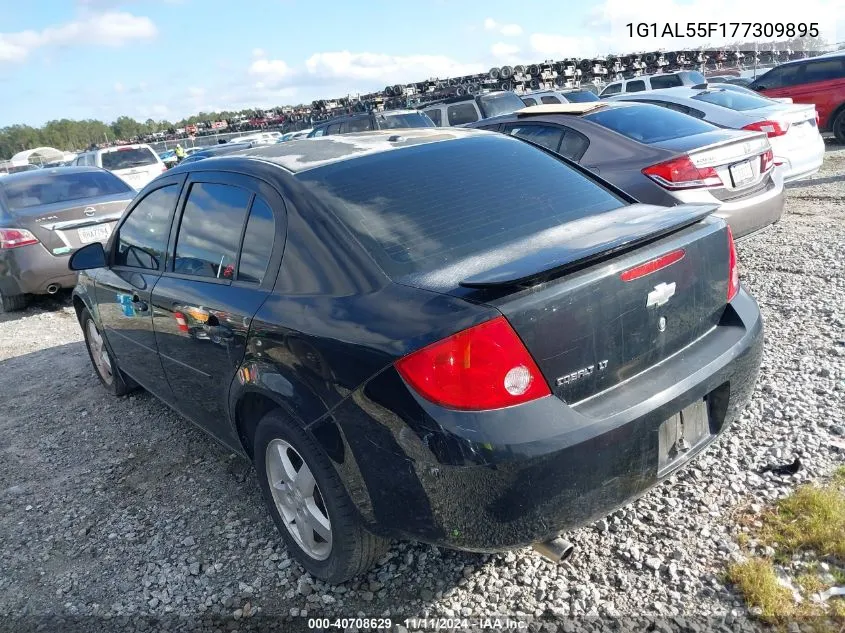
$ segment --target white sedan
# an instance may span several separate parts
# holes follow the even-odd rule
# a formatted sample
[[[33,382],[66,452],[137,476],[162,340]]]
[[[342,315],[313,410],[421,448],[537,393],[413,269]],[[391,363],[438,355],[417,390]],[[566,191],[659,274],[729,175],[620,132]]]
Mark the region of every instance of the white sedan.
[[[680,87],[619,95],[609,98],[613,100],[645,102],[669,108],[726,128],[766,132],[773,150],[776,165],[780,165],[785,182],[801,179],[816,173],[822,165],[825,149],[824,142],[819,132],[817,111],[813,105],[784,103],[756,95],[709,86],[696,87]]]

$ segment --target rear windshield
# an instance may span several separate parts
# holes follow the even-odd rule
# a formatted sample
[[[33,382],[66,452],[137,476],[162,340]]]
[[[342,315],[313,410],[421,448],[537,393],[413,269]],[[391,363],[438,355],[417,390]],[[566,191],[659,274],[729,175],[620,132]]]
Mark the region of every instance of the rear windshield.
[[[126,147],[111,151],[103,152],[101,156],[102,164],[103,168],[109,170],[116,170],[151,165],[157,162],[156,157],[152,151],[146,147]]]
[[[53,174],[48,172],[30,176],[25,179],[4,182],[0,187],[6,206],[11,210],[17,210],[44,205],[81,200],[89,198],[135,192],[124,181],[108,172],[89,172]]]
[[[376,154],[305,171],[297,176],[356,236],[389,276],[396,278],[413,273],[429,272],[470,256],[494,249],[561,224],[624,206],[624,202],[595,182],[556,158],[530,145],[505,136],[486,135],[481,137],[429,144]]]
[[[385,113],[376,115],[376,120],[380,129],[410,128],[435,127],[433,121],[426,115],[422,113],[414,113],[392,114]]]
[[[575,103],[579,103],[599,101],[601,99],[594,93],[586,90],[584,91],[571,92],[563,93],[568,102]]]
[[[646,104],[630,105],[632,106],[603,108],[582,117],[641,143],[650,144],[708,132],[719,129],[710,124],[687,115],[663,107]]]
[[[505,93],[483,95],[479,97],[480,106],[485,118],[489,118],[504,114],[509,114],[526,106],[521,98],[512,92],[503,92]]]
[[[755,95],[733,90],[718,90],[702,92],[692,98],[696,100],[702,101],[737,111],[745,111],[772,106],[771,100],[760,97]]]

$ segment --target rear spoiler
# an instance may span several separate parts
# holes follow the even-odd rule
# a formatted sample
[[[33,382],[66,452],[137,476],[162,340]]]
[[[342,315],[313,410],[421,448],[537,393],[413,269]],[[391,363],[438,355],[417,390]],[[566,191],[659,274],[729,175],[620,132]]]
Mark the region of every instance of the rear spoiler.
[[[516,257],[463,279],[458,285],[467,288],[488,288],[526,285],[606,258],[644,242],[651,241],[696,223],[720,207],[715,204],[663,207],[651,205],[635,204],[560,225],[530,238],[523,244],[505,246],[504,250]]]

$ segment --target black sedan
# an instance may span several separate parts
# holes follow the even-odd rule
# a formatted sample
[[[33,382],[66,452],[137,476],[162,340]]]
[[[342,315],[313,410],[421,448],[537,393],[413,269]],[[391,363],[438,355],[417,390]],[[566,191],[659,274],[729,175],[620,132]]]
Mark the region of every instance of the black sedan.
[[[268,508],[290,551],[312,575],[336,583],[367,570],[392,538],[413,539],[464,550],[495,551],[531,544],[551,558],[562,559],[573,549],[558,535],[627,503],[693,457],[729,426],[747,403],[758,373],[763,343],[761,315],[755,302],[740,286],[731,231],[707,206],[658,207],[633,203],[628,196],[554,154],[504,135],[471,130],[412,129],[289,142],[176,167],[147,186],[125,214],[107,247],[92,245],[75,253],[70,267],[81,272],[73,302],[101,383],[118,396],[140,384],[229,447],[253,461]]]

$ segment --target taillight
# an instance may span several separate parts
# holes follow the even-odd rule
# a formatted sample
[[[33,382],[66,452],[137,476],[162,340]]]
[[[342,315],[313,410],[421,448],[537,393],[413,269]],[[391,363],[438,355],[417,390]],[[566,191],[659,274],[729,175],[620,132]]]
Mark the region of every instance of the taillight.
[[[689,157],[685,155],[644,168],[641,172],[663,187],[672,190],[722,186],[722,180],[713,167],[697,167]]]
[[[410,354],[396,362],[396,368],[413,389],[426,399],[448,408],[464,410],[481,410],[502,408],[549,396],[551,392],[538,367],[518,336],[504,317],[498,317],[457,333]]]
[[[765,132],[769,138],[778,137],[786,134],[790,124],[787,122],[781,122],[768,120],[747,124],[741,129],[752,131]]]
[[[767,172],[774,164],[774,158],[772,149],[770,149],[761,155],[761,174]]]
[[[728,225],[727,230],[729,250],[729,274],[727,300],[729,302],[735,297],[739,290],[740,286],[737,256],[734,239],[730,228]]]
[[[181,312],[176,312],[172,313],[177,324],[179,331],[184,332],[188,332],[189,330],[186,319],[185,315]]]
[[[38,243],[39,241],[30,231],[23,229],[0,229],[0,249],[10,249]]]
[[[816,127],[818,127],[820,123],[820,115],[817,109],[815,112],[815,117]]]

